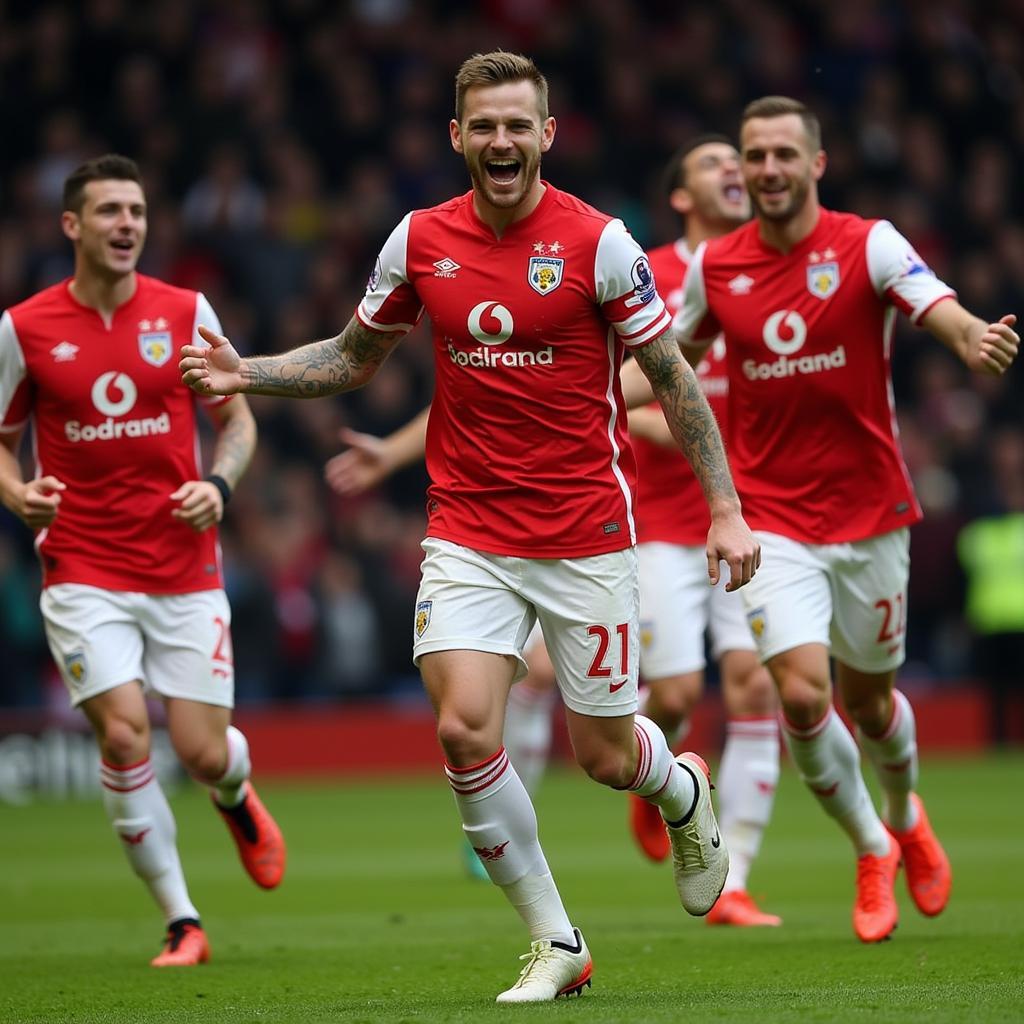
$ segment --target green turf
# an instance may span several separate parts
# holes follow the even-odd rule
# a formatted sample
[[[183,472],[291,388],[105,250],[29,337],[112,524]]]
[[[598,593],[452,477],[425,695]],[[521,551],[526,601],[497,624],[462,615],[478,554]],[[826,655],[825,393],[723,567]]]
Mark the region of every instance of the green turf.
[[[923,1021],[930,1023],[1024,1019],[1024,840],[1020,796],[1024,757],[925,763],[921,788],[956,869],[954,899],[941,919],[919,917],[901,890],[902,921],[893,941],[867,948],[854,940],[849,922],[853,867],[848,845],[789,772],[783,775],[775,816],[750,886],[786,923],[778,931],[713,929],[683,913],[676,903],[669,869],[641,862],[624,831],[624,800],[568,770],[548,777],[537,800],[545,848],[572,917],[584,929],[595,960],[594,985],[581,999],[540,1007],[495,1007],[493,996],[513,981],[526,943],[519,924],[494,888],[463,876],[455,812],[443,778],[397,783],[262,788],[288,836],[291,860],[285,884],[273,894],[259,891],[241,874],[224,827],[195,787],[174,796],[182,856],[213,947],[213,963],[194,969],[155,971],[146,964],[159,947],[160,923],[139,882],[131,876],[97,802],[0,807],[0,1021],[6,1022],[266,1022],[550,1020],[599,1022]]]

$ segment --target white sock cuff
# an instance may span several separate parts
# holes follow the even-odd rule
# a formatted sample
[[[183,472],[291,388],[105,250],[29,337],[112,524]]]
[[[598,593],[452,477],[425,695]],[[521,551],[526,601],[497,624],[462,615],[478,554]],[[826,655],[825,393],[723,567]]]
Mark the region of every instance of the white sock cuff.
[[[889,740],[908,722],[914,722],[913,710],[908,700],[902,692],[894,689],[892,694],[893,700],[893,711],[889,722],[883,732],[877,735],[866,734],[863,729],[859,729],[861,736],[875,743],[881,744]]]
[[[251,763],[248,743],[244,734],[233,725],[229,725],[226,731],[227,753],[227,762],[224,774],[217,780],[216,787],[228,787],[239,786],[248,779],[251,773]]]
[[[504,745],[493,755],[476,765],[460,768],[450,765],[446,760],[444,769],[450,785],[456,795],[470,801],[480,800],[498,791],[508,781],[510,764]]]
[[[655,796],[664,789],[670,779],[674,762],[662,730],[651,720],[642,715],[634,715],[634,729],[638,747],[638,761],[636,773],[633,778],[624,788],[645,797]]]
[[[101,759],[100,766],[100,777],[103,787],[113,792],[120,793],[127,793],[139,789],[153,781],[155,775],[149,756],[131,765],[123,766],[116,766]]]
[[[727,719],[726,732],[731,737],[759,739],[768,738],[777,738],[779,730],[779,720],[774,716],[738,716]]]
[[[781,713],[779,719],[781,727],[786,736],[794,740],[812,740],[821,735],[829,726],[835,713],[834,707],[830,704],[824,715],[818,721],[807,727],[798,726],[792,723]]]

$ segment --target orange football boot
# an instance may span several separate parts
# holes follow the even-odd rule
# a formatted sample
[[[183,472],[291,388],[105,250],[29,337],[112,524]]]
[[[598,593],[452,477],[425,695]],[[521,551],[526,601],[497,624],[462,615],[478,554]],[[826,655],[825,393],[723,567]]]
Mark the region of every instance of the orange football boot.
[[[207,938],[198,921],[194,919],[182,919],[169,924],[163,952],[151,960],[151,966],[158,967],[192,966],[209,962],[210,950]]]
[[[671,852],[670,842],[666,829],[665,821],[659,808],[655,805],[631,793],[629,797],[630,819],[631,830],[636,841],[643,853],[652,861],[659,862],[666,860]]]
[[[286,846],[280,829],[259,798],[251,782],[247,782],[246,795],[240,804],[232,808],[224,808],[214,799],[214,805],[225,821],[234,839],[243,865],[254,882],[262,888],[272,889],[279,885],[284,875],[286,860]]]
[[[776,927],[782,924],[781,917],[760,911],[750,894],[745,890],[731,890],[723,892],[706,917],[707,923],[713,925],[729,925],[739,927],[754,927],[761,926]]]
[[[916,794],[912,794],[910,799],[918,811],[918,822],[910,829],[899,831],[886,826],[899,845],[902,853],[908,888],[914,902],[921,913],[927,916],[935,916],[944,909],[950,896],[952,877],[950,863],[930,824],[922,802]]]
[[[898,910],[893,891],[901,857],[899,844],[890,836],[888,853],[882,856],[867,854],[857,859],[856,896],[853,912],[853,925],[856,934],[861,941],[867,943],[883,941],[888,938],[896,927],[898,919]]]

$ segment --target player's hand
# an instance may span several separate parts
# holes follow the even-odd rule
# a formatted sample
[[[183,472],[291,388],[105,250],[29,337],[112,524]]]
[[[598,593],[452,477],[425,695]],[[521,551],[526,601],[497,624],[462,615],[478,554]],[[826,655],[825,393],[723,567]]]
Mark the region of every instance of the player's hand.
[[[179,369],[184,383],[200,394],[209,395],[230,395],[241,391],[244,382],[240,372],[241,358],[227,338],[211,331],[205,325],[199,325],[198,333],[210,346],[186,345],[180,349]]]
[[[976,364],[971,369],[992,375],[1002,375],[1010,366],[1018,354],[1020,343],[1020,337],[1013,329],[1017,319],[1016,315],[1010,314],[1003,317],[997,322],[989,325],[977,345]]]
[[[393,471],[385,441],[375,436],[358,432],[344,427],[339,434],[340,440],[350,446],[347,450],[329,460],[325,466],[325,478],[330,487],[338,494],[348,497],[361,494],[377,485]]]
[[[731,577],[725,588],[730,593],[750,582],[760,565],[761,559],[760,546],[740,514],[736,513],[712,519],[707,541],[708,574],[712,586],[717,585],[720,577],[720,562],[725,561],[729,567]]]
[[[16,494],[11,510],[31,528],[35,530],[42,529],[52,524],[56,517],[61,500],[61,493],[66,489],[66,485],[53,475],[27,481]]]
[[[220,491],[215,484],[205,480],[195,480],[186,482],[170,495],[170,500],[180,502],[179,507],[171,510],[172,517],[185,523],[197,532],[201,532],[220,522],[223,516],[223,499]]]

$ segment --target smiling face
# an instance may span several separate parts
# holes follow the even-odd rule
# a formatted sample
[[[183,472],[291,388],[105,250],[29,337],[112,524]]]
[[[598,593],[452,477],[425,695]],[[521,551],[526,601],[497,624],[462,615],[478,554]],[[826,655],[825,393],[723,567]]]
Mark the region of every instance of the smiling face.
[[[808,204],[810,196],[816,203],[816,184],[824,172],[826,156],[821,149],[813,150],[801,117],[794,113],[771,117],[752,117],[742,125],[741,136],[742,173],[754,207],[759,217],[772,222],[787,222],[798,216]]]
[[[710,142],[699,146],[687,153],[682,163],[684,185],[674,190],[671,200],[673,207],[685,216],[697,218],[709,227],[728,230],[749,220],[751,210],[750,201],[740,173],[740,155],[734,147],[724,142]]]
[[[77,210],[66,210],[62,216],[62,227],[66,236],[75,244],[76,274],[79,268],[107,279],[122,278],[134,272],[145,241],[147,228],[145,198],[141,187],[136,181],[116,179],[101,179],[87,182],[83,188],[81,207]]]
[[[490,207],[496,212],[513,212],[539,198],[541,155],[551,147],[555,131],[554,118],[541,116],[536,87],[528,80],[473,86],[465,92],[461,121],[452,120],[450,126],[451,143],[456,152],[464,156],[478,202]]]

